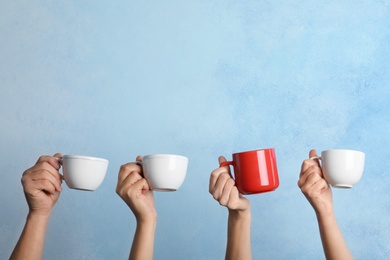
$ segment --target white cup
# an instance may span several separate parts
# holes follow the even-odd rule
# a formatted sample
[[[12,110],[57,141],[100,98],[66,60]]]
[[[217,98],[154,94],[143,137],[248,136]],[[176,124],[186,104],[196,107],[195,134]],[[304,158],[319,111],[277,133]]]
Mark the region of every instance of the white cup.
[[[164,154],[154,154],[148,155],[142,157],[142,162],[139,162],[143,169],[143,173],[151,189],[157,191],[175,191],[179,189],[183,182],[185,178],[187,170],[188,162],[188,158],[180,155]]]
[[[364,168],[365,156],[363,152],[351,150],[326,150],[321,153],[321,157],[313,157],[309,159],[320,159],[322,162],[322,168],[325,179],[330,185],[336,188],[351,188],[357,183],[358,183],[362,176]]]
[[[62,168],[63,175],[62,176],[66,183],[69,188],[74,189],[92,191],[96,190],[100,186],[103,181],[105,177],[108,165],[108,160],[100,158],[86,156],[72,155],[64,155],[62,158],[58,159],[60,163],[63,167]]]

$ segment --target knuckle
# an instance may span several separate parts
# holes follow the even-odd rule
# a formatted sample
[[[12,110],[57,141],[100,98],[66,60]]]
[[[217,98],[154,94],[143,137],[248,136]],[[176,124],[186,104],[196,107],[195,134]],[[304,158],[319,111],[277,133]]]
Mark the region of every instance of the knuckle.
[[[234,186],[235,185],[235,181],[231,178],[230,177],[227,181],[227,184],[231,186]]]
[[[38,158],[38,162],[41,161],[45,160],[46,156],[47,155],[43,155]]]
[[[124,170],[128,169],[128,165],[126,164],[124,164],[120,166],[120,171],[126,171]]]
[[[218,177],[219,173],[217,170],[215,170],[211,173],[210,178],[211,179],[216,179]]]
[[[220,203],[219,204],[222,206],[225,206],[226,208],[227,204],[226,201],[222,200],[218,202]]]
[[[229,204],[228,202],[227,207],[230,209],[234,209],[232,210],[237,209],[238,205],[239,204],[235,201],[229,201]]]
[[[313,162],[311,160],[307,159],[303,161],[302,165],[303,167],[301,168],[308,168],[312,166],[313,164]]]

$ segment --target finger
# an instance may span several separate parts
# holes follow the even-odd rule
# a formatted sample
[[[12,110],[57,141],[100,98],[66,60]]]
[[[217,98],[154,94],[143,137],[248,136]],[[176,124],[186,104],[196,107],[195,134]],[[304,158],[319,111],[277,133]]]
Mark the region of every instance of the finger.
[[[240,194],[237,187],[235,186],[233,186],[231,190],[230,197],[227,207],[234,210],[238,208],[239,207],[240,199]]]
[[[315,198],[317,197],[327,189],[329,188],[328,184],[323,179],[319,179],[319,180],[311,184],[310,186],[308,185],[302,188],[302,192],[307,196],[310,198]]]
[[[141,173],[141,166],[140,166],[133,162],[129,163],[128,163],[121,166],[120,169],[118,176],[118,184],[123,182],[128,176],[131,172],[134,172]]]
[[[143,178],[144,177],[142,165],[142,158],[144,158],[140,155],[139,154],[136,158],[136,162],[138,166],[139,165],[141,170],[140,174]]]
[[[211,194],[211,191],[214,187],[220,174],[224,172],[226,172],[230,174],[229,167],[230,166],[226,166],[224,167],[220,167],[216,169],[211,173],[209,183],[209,191]],[[227,161],[226,160],[225,157],[221,156],[218,158],[219,164],[220,164]]]
[[[55,178],[59,180],[61,179],[61,177],[58,171],[53,165],[48,162],[42,162],[38,164],[30,168],[30,169],[32,172],[37,171],[44,170],[48,172]]]
[[[132,172],[129,176],[129,177],[133,175],[134,175],[133,178],[128,178],[122,183],[118,186],[116,192],[123,198],[124,196],[128,197],[132,197],[132,194],[136,193],[137,194],[141,194],[139,193],[143,190],[148,190],[150,189],[146,179],[142,178],[137,178],[138,173]]]
[[[142,179],[143,179],[141,175],[137,172],[133,171],[134,172],[130,172],[121,182],[118,182],[117,187],[117,193],[122,190],[123,190],[127,191],[133,184]]]
[[[304,172],[309,168],[313,166],[318,166],[318,164],[315,160],[311,159],[305,159],[302,164],[301,166],[301,170],[300,175],[304,174],[302,173]]]
[[[309,153],[309,159],[304,160],[301,167],[301,173],[300,175],[308,168],[314,164],[319,165],[319,163],[318,159],[312,159],[313,157],[317,157],[317,153],[316,150],[312,149]]]
[[[219,156],[218,161],[220,165],[222,162],[226,162],[227,161],[225,157],[223,156]]]
[[[53,183],[48,180],[42,180],[37,182],[38,185],[41,185],[40,189],[43,191],[52,195],[56,194],[56,193],[58,190]]]
[[[230,178],[229,180],[228,178],[222,190],[222,192],[220,196],[219,203],[224,206],[227,206],[229,202],[231,199],[235,199],[235,197],[232,197],[232,190],[235,185],[235,184],[234,180]]]
[[[318,182],[323,181],[323,180],[317,173],[313,172],[309,173],[311,174],[308,174],[305,180],[305,181],[300,183],[300,187],[302,191],[310,189],[313,186]]]
[[[315,149],[311,149],[309,153],[309,158],[311,158],[312,159],[305,160],[307,166],[309,167],[313,165],[317,165],[319,170],[319,172],[318,172],[321,177],[324,178],[324,177],[320,163],[318,158],[312,158],[314,157],[318,157],[317,153]],[[302,165],[302,169],[304,166],[305,165]]]
[[[209,183],[209,192],[212,193],[213,193],[213,191],[220,175],[223,173],[227,173],[225,168],[223,167],[221,167],[216,169],[211,173]]]
[[[309,177],[313,175],[316,175],[321,178],[321,174],[320,173],[321,171],[319,167],[315,165],[313,165],[308,168],[302,173],[298,182],[298,185],[300,188],[303,184],[307,182]]]
[[[313,185],[313,189],[314,188],[318,190],[323,191],[331,187],[329,185],[326,181],[327,180],[322,179],[318,181]]]
[[[140,190],[138,191],[146,190],[150,190],[150,187],[146,179],[142,178],[140,179],[133,184],[135,190]]]
[[[128,183],[131,185],[144,178],[137,172],[134,171],[127,175],[127,176],[124,180],[123,182]]]
[[[58,191],[62,191],[62,187],[61,186],[62,180],[58,177],[56,177],[49,172],[49,171],[44,169],[40,169],[32,172],[31,173],[28,177],[23,180],[25,184],[26,183],[30,182],[41,181],[45,180],[50,182],[55,188]]]
[[[223,190],[225,186],[227,181],[232,178],[226,173],[221,173],[223,174],[220,174],[213,188],[212,189],[211,193],[213,196],[213,198],[219,201],[223,193]]]
[[[47,179],[48,180],[55,186],[58,191],[59,191],[63,190],[61,186],[62,180],[60,177],[60,175],[57,170],[53,168],[50,164],[46,162],[42,162],[37,165],[34,166],[23,173],[22,180],[26,181],[31,180],[31,181]]]
[[[61,167],[61,165],[59,161],[59,159],[63,158],[63,155],[61,153],[57,153],[53,155],[53,156],[57,163],[55,167],[57,170]]]
[[[57,171],[60,167],[60,164],[56,158],[52,156],[40,156],[36,163],[36,165],[42,163],[46,162],[53,166]]]
[[[53,195],[58,191],[53,183],[47,179],[40,179],[32,181],[26,183],[24,186],[24,190],[26,194],[34,195],[34,191],[43,191],[45,192]]]
[[[309,154],[309,158],[316,157],[317,155],[317,153],[315,149],[311,149],[313,150],[310,150]]]
[[[312,158],[314,157],[318,157],[317,153],[315,149],[311,149],[313,150],[310,150],[309,154],[309,158],[310,158],[315,161],[318,165],[320,165],[319,163],[319,159],[317,158]]]
[[[227,162],[226,158],[223,156],[221,156],[218,158],[219,164],[220,166],[223,162]],[[230,172],[230,167],[227,165],[221,168],[225,168],[228,172],[229,174]]]

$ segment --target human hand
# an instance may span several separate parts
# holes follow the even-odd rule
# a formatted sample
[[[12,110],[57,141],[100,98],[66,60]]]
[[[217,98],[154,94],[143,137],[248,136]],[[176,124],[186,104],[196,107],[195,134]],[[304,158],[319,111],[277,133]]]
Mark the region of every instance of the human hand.
[[[23,174],[21,180],[28,205],[30,214],[36,214],[48,216],[50,215],[53,208],[58,199],[62,189],[61,185],[62,181],[61,177],[58,171],[60,167],[58,160],[55,157],[59,158],[63,156],[58,153],[53,156],[41,156],[33,167],[26,170]]]
[[[314,209],[317,215],[323,215],[332,214],[333,212],[332,192],[330,187],[324,178],[323,172],[317,159],[307,159],[303,161],[301,168],[300,177],[298,185],[302,192],[310,203]],[[316,150],[311,150],[309,154],[309,158],[317,156]]]
[[[250,209],[250,205],[249,201],[241,195],[235,185],[235,181],[231,178],[229,166],[224,166],[216,169],[211,173],[209,187],[209,191],[213,198],[219,202],[223,206],[227,207],[231,211],[246,211]],[[226,162],[226,160],[222,155],[219,159],[219,163]]]
[[[150,220],[156,220],[157,214],[154,205],[154,198],[153,193],[150,189],[149,185],[145,178],[143,178],[142,173],[142,167],[136,163],[128,163],[121,166],[118,176],[118,181],[116,189],[117,194],[121,197],[130,208],[135,216],[138,222],[142,222]],[[136,160],[141,161],[143,157],[138,156]]]

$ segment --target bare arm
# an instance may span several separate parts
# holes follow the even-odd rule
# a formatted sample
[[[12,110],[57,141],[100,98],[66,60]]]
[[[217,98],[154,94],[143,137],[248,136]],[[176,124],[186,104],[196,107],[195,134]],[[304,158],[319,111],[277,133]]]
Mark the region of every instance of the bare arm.
[[[315,160],[308,159],[303,162],[298,185],[303,193],[314,209],[317,217],[321,239],[325,256],[327,260],[332,260],[343,259],[341,260],[353,259],[351,252],[350,252],[339,227],[337,223],[334,211],[332,197],[332,192],[330,187],[324,178],[319,163]],[[310,158],[316,156],[316,151],[312,150],[309,154]]]
[[[39,216],[35,215],[31,215],[29,214],[27,218],[25,226],[17,244],[16,245],[10,259],[42,259],[43,250],[44,246],[44,242],[46,230],[49,219],[48,217]]]
[[[317,215],[318,223],[323,247],[326,259],[331,260],[338,260],[336,259],[344,260],[353,259],[351,252],[350,252],[337,223],[336,218],[334,214],[330,215],[324,216]]]
[[[251,220],[251,215],[249,210],[245,211],[233,211],[229,210],[228,225],[228,239],[226,251],[226,255],[225,259],[229,260],[240,259],[252,259],[251,250],[250,232]]]
[[[141,223],[137,222],[137,227],[135,232],[134,239],[132,245],[129,260],[145,259],[153,259],[154,243],[155,232],[156,226],[156,221]]]
[[[29,206],[29,211],[24,228],[18,241],[9,259],[42,259],[46,229],[50,218],[51,212],[58,198],[61,191],[61,179],[58,170],[60,166],[56,159],[50,156],[41,156],[35,165],[23,173],[22,182],[27,202]],[[61,156],[58,154],[54,156]]]
[[[209,191],[218,202],[223,206],[227,207],[229,212],[228,221],[228,234],[225,260],[232,260],[240,259],[241,260],[252,259],[250,234],[251,218],[250,205],[249,200],[241,196],[236,186],[234,180],[230,177],[228,168],[227,166],[221,167],[215,170],[211,173],[210,180]],[[219,157],[219,163],[226,161],[225,157]]]
[[[153,259],[154,245],[154,241],[157,218],[157,214],[154,205],[154,199],[153,192],[151,191],[147,182],[142,176],[142,170],[140,166],[135,163],[127,163],[129,164],[122,165],[118,177],[118,182],[116,190],[117,194],[125,201],[132,211],[137,221],[137,225],[132,245],[131,247],[129,259],[142,259],[144,260]],[[137,157],[137,160],[141,160],[141,157]]]

